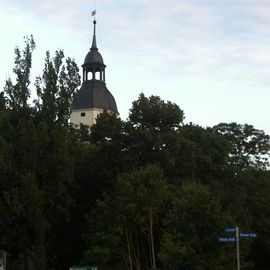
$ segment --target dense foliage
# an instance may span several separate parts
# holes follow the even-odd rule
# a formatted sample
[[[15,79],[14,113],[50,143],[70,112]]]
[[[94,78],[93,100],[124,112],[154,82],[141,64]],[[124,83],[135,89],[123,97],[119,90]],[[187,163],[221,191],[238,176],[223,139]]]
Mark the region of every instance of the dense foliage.
[[[25,39],[25,47],[22,51],[16,47],[14,72],[16,79],[15,84],[9,78],[0,97],[0,247],[8,252],[8,269],[40,269],[68,269],[73,265],[92,265],[104,269],[140,269],[227,270],[235,268],[235,245],[217,244],[217,237],[224,234],[224,228],[237,225],[244,231],[256,231],[260,237],[256,240],[241,239],[241,267],[247,270],[269,270],[270,238],[270,184],[269,161],[270,140],[268,135],[250,125],[233,123],[222,123],[210,128],[192,124],[184,124],[184,113],[176,104],[164,101],[156,96],[145,97],[143,93],[133,102],[128,119],[124,121],[115,115],[105,112],[99,115],[89,134],[87,126],[77,130],[69,125],[70,110],[73,97],[81,83],[77,65],[71,58],[65,59],[63,51],[57,51],[53,57],[47,52],[42,76],[37,77],[35,84],[35,101],[31,103],[30,76],[32,54],[36,45],[31,36]]]

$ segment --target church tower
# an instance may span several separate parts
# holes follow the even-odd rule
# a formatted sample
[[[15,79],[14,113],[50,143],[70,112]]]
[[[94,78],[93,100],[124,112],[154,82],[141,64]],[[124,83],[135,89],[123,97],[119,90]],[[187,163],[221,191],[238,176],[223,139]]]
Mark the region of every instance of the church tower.
[[[93,21],[94,30],[92,44],[90,50],[86,56],[84,62],[82,66],[83,72],[83,81],[82,85],[80,89],[76,94],[74,98],[72,108],[71,117],[70,121],[75,127],[79,127],[81,124],[91,126],[95,123],[96,117],[105,110],[110,113],[118,114],[117,107],[115,100],[113,96],[107,88],[105,81],[105,70],[106,66],[103,61],[102,55],[98,51],[96,39],[96,20]]]

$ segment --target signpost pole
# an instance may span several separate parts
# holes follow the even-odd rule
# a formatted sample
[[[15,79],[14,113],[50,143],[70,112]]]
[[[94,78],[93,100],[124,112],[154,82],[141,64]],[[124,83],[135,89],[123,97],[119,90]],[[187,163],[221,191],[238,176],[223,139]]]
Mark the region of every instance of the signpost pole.
[[[236,243],[236,248],[237,266],[237,270],[240,270],[240,237],[243,238],[247,238],[254,239],[258,237],[257,232],[241,232],[239,231],[239,227],[235,226],[237,227],[229,227],[225,228],[225,233],[235,233],[235,237],[229,237],[228,235],[222,236],[217,238],[218,242],[223,243]]]
[[[237,264],[237,270],[240,270],[240,254],[239,239],[239,227],[236,227],[235,234],[236,232],[236,248]]]

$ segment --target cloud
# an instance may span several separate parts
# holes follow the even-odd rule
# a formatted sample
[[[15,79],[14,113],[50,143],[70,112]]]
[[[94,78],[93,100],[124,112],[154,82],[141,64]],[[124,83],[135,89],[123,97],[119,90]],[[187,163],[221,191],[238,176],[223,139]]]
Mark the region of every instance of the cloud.
[[[109,53],[113,53],[125,63],[134,63],[134,67],[140,65],[143,72],[150,69],[155,71],[169,65],[178,70],[184,70],[192,72],[215,72],[217,68],[224,71],[225,75],[236,70],[247,69],[247,67],[262,70],[258,67],[263,63],[266,73],[269,62],[267,47],[263,44],[268,44],[269,38],[262,35],[266,31],[270,31],[268,15],[269,3],[259,4],[253,1],[229,0],[225,2],[202,1],[154,0],[142,0],[131,2],[121,0],[117,1],[99,0],[98,4],[100,8],[98,27],[99,32],[98,41]],[[58,28],[63,31],[70,31],[70,34],[79,39],[88,39],[91,32],[89,28],[90,12],[93,7],[85,0],[75,2],[71,0],[39,1],[28,0],[18,1],[12,0],[4,5],[6,9],[16,14],[28,14],[50,27]]]
[[[270,84],[270,56],[268,46],[270,42],[270,1],[234,0],[219,1],[201,0],[180,1],[176,0],[138,0],[134,1],[120,0],[97,0],[97,39],[100,50],[108,67],[107,79],[112,88],[118,90],[114,93],[121,104],[127,104],[125,91],[130,90],[130,99],[138,97],[138,92],[143,90],[160,94],[166,99],[172,98],[180,102],[185,101],[190,114],[205,110],[200,102],[212,99],[207,117],[210,117],[214,107],[223,108],[224,112],[228,118],[231,114],[221,102],[231,99],[231,109],[236,114],[237,106],[244,93],[247,104],[252,104],[252,99],[263,99],[262,103],[270,97],[267,91]],[[17,43],[16,36],[21,38],[33,30],[38,31],[45,36],[39,37],[43,47],[49,49],[57,47],[62,47],[78,60],[80,65],[91,43],[92,26],[90,13],[93,8],[91,1],[85,0],[76,1],[70,0],[39,1],[27,0],[12,0],[8,1],[0,0],[0,13],[10,17],[12,21],[8,35],[13,37],[10,42],[11,50]],[[242,114],[247,114],[251,117],[245,107]],[[2,36],[7,35],[3,25]],[[195,101],[190,95],[198,97]]]
[[[4,4],[4,0],[1,0],[1,4],[5,11],[16,14],[29,14],[34,17],[37,21],[58,27],[67,28],[79,27],[81,21],[83,17],[81,15],[88,11],[83,7],[87,6],[89,1],[83,0],[78,1],[66,0],[51,0],[45,1],[23,0],[11,0],[5,3]],[[90,17],[90,9],[88,13]]]

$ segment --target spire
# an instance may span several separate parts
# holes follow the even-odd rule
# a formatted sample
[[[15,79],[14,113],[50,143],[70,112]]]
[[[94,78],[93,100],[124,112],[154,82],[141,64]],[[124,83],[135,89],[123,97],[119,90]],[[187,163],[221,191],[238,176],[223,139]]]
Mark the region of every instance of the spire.
[[[93,24],[93,36],[92,45],[89,52],[88,53],[85,58],[84,65],[87,65],[88,67],[92,66],[91,67],[98,65],[100,65],[105,66],[103,60],[102,56],[101,55],[98,50],[96,40],[96,21],[94,17]]]
[[[98,50],[96,42],[96,21],[95,18],[93,22],[94,26],[94,30],[92,43],[91,50]]]

